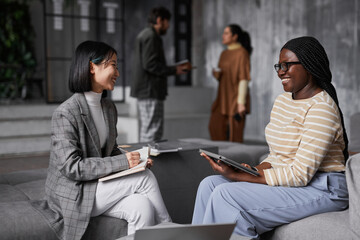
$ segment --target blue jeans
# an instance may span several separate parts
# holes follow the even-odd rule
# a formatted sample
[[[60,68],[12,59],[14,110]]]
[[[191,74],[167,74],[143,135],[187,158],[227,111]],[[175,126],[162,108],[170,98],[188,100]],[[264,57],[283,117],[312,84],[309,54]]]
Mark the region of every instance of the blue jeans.
[[[258,184],[245,182],[232,182],[222,176],[216,175],[207,177],[200,183],[197,194],[192,224],[227,223],[236,222],[234,233],[239,235],[256,238],[261,234],[271,230],[280,225],[288,223],[313,215],[326,212],[344,210],[348,205],[348,194],[345,175],[344,173],[330,173],[318,172],[306,187],[275,187],[262,184]]]

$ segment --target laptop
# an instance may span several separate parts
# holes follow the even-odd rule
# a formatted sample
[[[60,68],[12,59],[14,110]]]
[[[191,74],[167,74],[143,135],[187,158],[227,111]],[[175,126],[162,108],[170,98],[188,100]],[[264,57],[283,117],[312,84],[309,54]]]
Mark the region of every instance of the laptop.
[[[147,227],[140,229],[135,232],[134,240],[229,240],[235,227],[235,223],[226,223],[224,224],[214,224],[196,225],[186,224],[182,225],[178,224],[163,224],[151,227]]]

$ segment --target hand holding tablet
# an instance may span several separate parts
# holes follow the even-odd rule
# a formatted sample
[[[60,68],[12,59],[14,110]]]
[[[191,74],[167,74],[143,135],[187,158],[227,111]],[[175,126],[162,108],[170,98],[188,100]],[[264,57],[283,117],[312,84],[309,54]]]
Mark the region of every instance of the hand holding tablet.
[[[257,171],[257,169],[253,167],[249,168],[248,168],[233,160],[227,158],[221,155],[217,154],[201,149],[199,149],[199,152],[205,154],[217,163],[218,159],[219,160],[228,165],[234,167],[234,168],[245,172],[251,174],[255,176],[260,176],[260,175]]]

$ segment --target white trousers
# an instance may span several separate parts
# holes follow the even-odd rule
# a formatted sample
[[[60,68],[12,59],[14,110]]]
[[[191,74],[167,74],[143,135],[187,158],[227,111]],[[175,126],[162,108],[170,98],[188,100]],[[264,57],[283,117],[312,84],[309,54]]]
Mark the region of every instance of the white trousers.
[[[105,215],[126,220],[128,223],[128,234],[133,234],[136,230],[145,226],[149,226],[164,222],[172,222],[164,203],[159,189],[157,181],[153,173],[148,168],[145,171],[108,181],[98,183],[94,204],[91,216]]]

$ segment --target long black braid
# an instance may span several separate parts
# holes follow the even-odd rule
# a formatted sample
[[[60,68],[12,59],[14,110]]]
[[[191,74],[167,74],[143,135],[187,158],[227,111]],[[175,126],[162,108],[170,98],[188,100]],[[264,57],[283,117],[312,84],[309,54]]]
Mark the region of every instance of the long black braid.
[[[343,114],[340,108],[338,100],[336,91],[334,87],[331,82],[332,80],[332,75],[330,70],[329,61],[325,50],[318,40],[313,37],[306,36],[293,39],[287,42],[283,47],[295,53],[301,63],[307,71],[311,73],[315,80],[317,85],[324,90],[330,95],[337,105],[340,113],[341,121],[343,129],[343,136],[345,144],[345,147],[343,151],[345,162],[347,161],[349,155],[348,150],[348,139],[345,127],[344,122]]]

